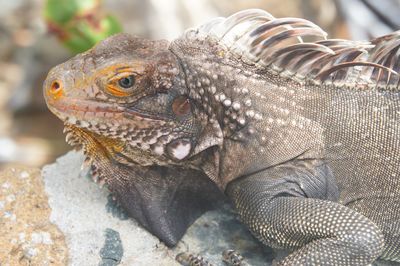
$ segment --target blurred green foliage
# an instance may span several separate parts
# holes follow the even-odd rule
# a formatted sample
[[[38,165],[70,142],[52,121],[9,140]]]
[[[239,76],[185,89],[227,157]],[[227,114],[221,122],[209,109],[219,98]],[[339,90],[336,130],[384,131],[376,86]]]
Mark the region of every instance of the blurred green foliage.
[[[101,0],[47,0],[44,9],[44,15],[50,32],[56,35],[59,40],[70,50],[75,53],[79,53],[88,50],[99,41],[111,35],[122,31],[122,26],[115,17],[108,14],[102,9]]]

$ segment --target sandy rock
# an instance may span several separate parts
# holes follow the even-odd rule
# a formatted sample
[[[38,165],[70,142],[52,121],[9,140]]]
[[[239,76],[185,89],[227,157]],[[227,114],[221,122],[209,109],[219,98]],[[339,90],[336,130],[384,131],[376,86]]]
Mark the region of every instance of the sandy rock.
[[[209,212],[204,215],[193,224],[176,248],[170,249],[128,217],[124,211],[114,202],[106,189],[98,187],[87,174],[87,170],[80,170],[84,157],[78,152],[71,152],[58,159],[56,163],[44,167],[42,173],[52,210],[50,220],[58,226],[64,234],[69,251],[70,265],[178,265],[174,258],[178,253],[187,251],[191,253],[200,254],[216,265],[223,265],[221,258],[222,251],[226,249],[236,249],[244,256],[251,265],[268,265],[272,258],[270,250],[261,246],[235,218],[234,214],[227,206],[223,206],[221,209]]]
[[[11,167],[0,173],[0,265],[4,266],[9,265],[66,265],[68,258],[67,248],[65,243],[64,236],[56,226],[49,221],[50,211],[47,198],[39,170],[22,167]]]

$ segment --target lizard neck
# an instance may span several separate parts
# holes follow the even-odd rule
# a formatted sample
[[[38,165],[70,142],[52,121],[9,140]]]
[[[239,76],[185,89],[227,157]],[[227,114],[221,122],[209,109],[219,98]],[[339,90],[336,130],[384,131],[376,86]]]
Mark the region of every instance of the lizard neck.
[[[289,78],[282,77],[277,73],[249,65],[223,50],[220,46],[211,43],[207,49],[188,54],[186,47],[180,47],[179,52],[175,52],[180,59],[186,76],[186,83],[189,95],[194,101],[201,114],[205,114],[210,121],[216,120],[223,135],[223,142],[212,157],[212,162],[208,160],[209,154],[204,153],[207,174],[223,189],[235,178],[253,173],[298,157],[319,156],[323,144],[320,126],[303,115],[302,107],[302,100],[298,96],[303,94],[307,98],[303,85]],[[212,173],[209,169],[214,169]]]

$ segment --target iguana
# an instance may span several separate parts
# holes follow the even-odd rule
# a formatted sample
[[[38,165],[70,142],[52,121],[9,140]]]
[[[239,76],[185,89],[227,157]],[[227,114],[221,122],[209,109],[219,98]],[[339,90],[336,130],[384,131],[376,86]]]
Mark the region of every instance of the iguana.
[[[180,37],[170,42],[163,40],[152,41],[121,33],[102,41],[93,48],[52,69],[43,86],[48,108],[65,123],[68,141],[75,146],[82,146],[100,181],[105,184],[132,216],[169,246],[175,246],[189,225],[223,193],[231,201],[241,220],[262,243],[276,249],[289,250],[290,254],[279,261],[278,265],[366,265],[378,259],[400,262],[400,114],[399,61],[400,31],[366,42],[327,38],[326,33],[310,21],[298,18],[275,18],[264,10],[244,10],[227,18],[217,18],[197,28],[188,30]]]

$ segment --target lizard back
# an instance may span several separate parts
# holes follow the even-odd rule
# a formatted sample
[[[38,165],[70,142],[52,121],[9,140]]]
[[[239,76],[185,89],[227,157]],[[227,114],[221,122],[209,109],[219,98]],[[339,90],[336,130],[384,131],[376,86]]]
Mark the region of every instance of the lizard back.
[[[400,65],[399,55],[400,33],[395,33],[367,42],[352,41],[326,38],[326,33],[313,23],[303,19],[293,18],[276,19],[266,12],[259,10],[247,10],[226,18],[218,18],[196,29],[190,30],[173,44],[172,49],[181,59],[187,72],[190,93],[207,108],[207,103],[218,102],[223,108],[221,119],[225,136],[233,140],[230,145],[237,157],[262,153],[261,157],[253,158],[251,165],[243,166],[242,172],[235,167],[235,174],[245,174],[312,152],[306,156],[323,157],[332,167],[341,192],[341,200],[345,203],[361,198],[372,197],[371,186],[376,187],[375,194],[380,195],[381,190],[398,191],[400,187],[399,174],[400,131],[399,78],[398,72]],[[234,178],[228,171],[234,167],[225,161],[227,170],[222,174],[229,180]],[[203,82],[212,72],[217,79]],[[311,37],[315,40],[306,42]],[[379,182],[387,185],[378,186]]]

